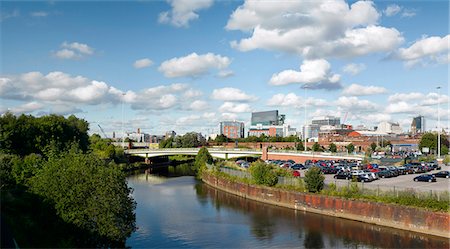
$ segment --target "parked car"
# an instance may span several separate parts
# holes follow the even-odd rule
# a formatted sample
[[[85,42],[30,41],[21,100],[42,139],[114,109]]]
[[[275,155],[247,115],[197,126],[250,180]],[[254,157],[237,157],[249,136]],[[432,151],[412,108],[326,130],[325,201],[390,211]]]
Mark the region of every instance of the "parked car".
[[[446,178],[450,178],[450,171],[442,171],[438,172],[432,175],[436,176],[434,177]]]
[[[392,172],[388,170],[384,170],[377,172],[377,173],[380,178],[389,178],[394,176]]]
[[[420,175],[414,178],[413,180],[417,182],[418,181],[432,182],[436,182],[436,179],[434,175],[428,174],[423,174],[421,175]]]
[[[299,171],[295,170],[292,172],[292,173],[294,177],[300,177],[301,175]]]
[[[340,171],[333,177],[336,179],[344,179],[348,180],[352,178],[352,175],[348,172]]]
[[[359,182],[371,182],[372,180],[368,174],[361,174],[356,176],[356,180]]]

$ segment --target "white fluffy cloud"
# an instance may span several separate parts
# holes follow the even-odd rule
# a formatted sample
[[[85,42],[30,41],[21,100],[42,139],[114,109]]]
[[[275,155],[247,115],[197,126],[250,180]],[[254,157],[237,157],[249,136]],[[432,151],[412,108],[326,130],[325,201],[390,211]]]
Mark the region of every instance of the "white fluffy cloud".
[[[211,95],[211,98],[216,100],[229,101],[238,101],[245,102],[256,101],[258,98],[256,96],[250,95],[237,88],[225,87],[226,88],[214,89]]]
[[[285,85],[293,83],[298,83],[306,85],[309,88],[320,88],[333,89],[342,88],[339,82],[340,78],[340,75],[331,73],[331,67],[327,60],[322,59],[317,60],[305,60],[300,67],[300,71],[290,70],[285,70],[277,74],[273,74],[269,82],[272,85]]]
[[[376,104],[371,102],[367,100],[362,100],[358,98],[353,96],[351,97],[341,96],[335,102],[336,105],[340,108],[344,110],[356,112],[359,111],[373,111],[377,109],[378,107]]]
[[[206,101],[198,100],[196,100],[192,102],[189,106],[190,109],[195,111],[199,111],[203,110],[208,109],[209,105]]]
[[[393,16],[399,13],[402,9],[402,7],[398,5],[394,4],[391,4],[390,6],[389,4],[383,12],[386,16]]]
[[[311,97],[306,99],[302,97],[298,96],[294,93],[289,93],[287,94],[276,94],[271,97],[267,102],[267,106],[281,107],[302,108],[306,106],[327,106],[328,104],[327,100],[314,98]]]
[[[200,10],[210,8],[213,4],[213,0],[165,0],[170,4],[172,8],[170,11],[163,12],[159,14],[159,19],[157,20],[161,23],[170,24],[176,27],[189,27],[189,22],[198,19],[199,15],[196,13]]]
[[[252,110],[250,106],[248,104],[244,103],[238,103],[226,102],[219,107],[219,111],[223,113],[238,113],[251,112]]]
[[[202,91],[193,89],[187,89],[189,90],[185,91],[183,95],[184,97],[189,99],[199,97],[203,95]]]
[[[419,64],[425,65],[430,63],[434,64],[435,63],[445,64],[450,62],[449,57],[450,59],[450,35],[443,37],[434,36],[432,37],[425,37],[413,43],[410,47],[406,48],[400,48],[394,56],[399,59],[405,61],[407,66],[413,66]]]
[[[352,63],[348,64],[343,67],[343,71],[346,73],[353,75],[357,75],[358,74],[362,71],[366,69],[366,66],[364,64],[360,63],[360,64],[359,64]]]
[[[36,111],[39,109],[50,110],[57,113],[62,113],[66,114],[80,111],[82,110],[73,106],[108,104],[117,104],[122,103],[129,104],[133,110],[161,110],[171,108],[175,106],[179,103],[179,96],[185,93],[188,88],[187,84],[176,83],[169,85],[162,85],[144,89],[138,92],[130,91],[125,92],[110,86],[105,82],[88,79],[82,76],[74,76],[61,72],[51,72],[46,75],[39,72],[31,72],[18,75],[0,76],[0,98],[21,101],[25,101],[32,104],[24,105],[16,107],[15,111],[24,111],[22,112]],[[193,107],[199,109],[202,103],[196,103]]]
[[[250,37],[231,42],[232,47],[242,51],[248,51],[256,49],[262,49],[300,54],[309,59],[336,57],[350,57],[364,55],[375,52],[382,52],[391,51],[403,42],[402,34],[394,28],[387,28],[377,25],[380,15],[371,1],[357,1],[350,6],[343,0],[321,1],[283,1],[279,2],[267,1],[255,1],[247,0],[232,13],[226,26],[227,30],[239,30],[252,33]]]
[[[360,96],[371,95],[382,94],[387,92],[387,89],[383,87],[371,86],[366,86],[355,84],[353,84],[343,90],[342,94],[348,96]]]
[[[397,93],[389,96],[388,101],[393,104],[398,103],[405,102],[403,103],[410,102],[412,103],[409,105],[418,105],[427,106],[431,105],[444,104],[449,102],[449,96],[435,93],[430,93],[426,94],[415,92],[411,92],[413,93]]]
[[[143,58],[143,59],[136,60],[133,65],[135,68],[139,69],[151,66],[152,64],[153,66],[153,61],[151,61],[151,60],[147,58]]]
[[[86,44],[81,43],[77,42],[69,43],[65,41],[61,45],[61,49],[55,52],[54,56],[61,59],[77,59],[81,58],[85,56],[91,55],[94,53],[94,49],[89,46]]]
[[[178,77],[198,77],[208,73],[212,69],[216,69],[220,71],[223,71],[227,69],[231,62],[231,60],[227,57],[210,53],[199,55],[196,53],[192,53],[184,57],[174,58],[163,62],[158,69],[159,71],[163,73],[165,77],[171,78]]]

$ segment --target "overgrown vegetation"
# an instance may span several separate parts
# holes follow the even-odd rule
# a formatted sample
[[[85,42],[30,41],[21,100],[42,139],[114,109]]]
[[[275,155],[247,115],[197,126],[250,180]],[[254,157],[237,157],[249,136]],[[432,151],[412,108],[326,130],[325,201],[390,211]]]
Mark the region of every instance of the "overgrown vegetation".
[[[116,163],[123,160],[123,152],[114,149],[109,142],[97,136],[88,137],[88,126],[87,121],[71,116],[67,119],[61,116],[52,115],[37,118],[23,115],[17,117],[9,113],[0,116],[0,170],[2,218],[8,223],[20,247],[124,247],[126,238],[135,230],[135,203],[130,194],[132,190],[127,186],[124,173]]]
[[[206,147],[202,147],[199,151],[195,158],[194,165],[194,170],[196,170],[197,174],[198,177],[201,178],[202,172],[206,169],[206,165],[207,163],[210,164],[213,162],[213,159]]]
[[[309,170],[305,173],[305,177],[304,182],[305,180],[306,187],[309,192],[315,193],[319,192],[323,189],[324,185],[324,180],[325,178],[319,167],[314,166],[314,167],[309,168]]]
[[[268,186],[272,186],[276,185],[278,181],[278,177],[271,165],[261,161],[257,161],[252,163],[249,169],[254,183],[263,185]]]
[[[424,134],[423,135],[419,143],[419,148],[421,151],[423,147],[425,147],[429,148],[431,154],[432,153],[436,151],[437,151],[438,138],[438,134],[429,132]],[[450,144],[445,135],[441,134],[440,136],[441,148],[441,155],[447,155],[449,151]]]

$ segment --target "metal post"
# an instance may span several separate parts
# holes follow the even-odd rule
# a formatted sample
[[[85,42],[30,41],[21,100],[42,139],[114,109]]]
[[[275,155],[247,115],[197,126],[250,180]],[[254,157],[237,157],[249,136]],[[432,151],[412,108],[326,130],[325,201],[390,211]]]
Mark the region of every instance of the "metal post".
[[[122,93],[122,120],[121,124],[122,134],[122,150],[124,147],[124,123],[123,119],[124,115],[124,99],[125,93]]]
[[[436,158],[440,159],[440,149],[441,145],[440,138],[440,103],[439,99],[440,95],[440,91],[441,87],[439,86],[437,87],[438,91],[438,113],[437,111],[438,115],[438,125],[437,123],[438,131],[438,157]]]
[[[306,110],[307,105],[306,100],[307,102],[307,88],[306,86],[304,87],[305,91],[305,98],[304,103],[305,107],[303,108],[305,108],[304,112],[305,116],[304,127],[304,149],[305,153],[307,150],[306,137],[306,133],[307,117],[307,108]]]

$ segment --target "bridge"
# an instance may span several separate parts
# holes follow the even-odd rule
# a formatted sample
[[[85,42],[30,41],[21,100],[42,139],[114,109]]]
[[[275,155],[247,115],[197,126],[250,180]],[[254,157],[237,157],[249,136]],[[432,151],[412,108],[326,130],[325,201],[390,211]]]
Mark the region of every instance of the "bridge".
[[[264,160],[270,159],[271,160],[286,160],[290,159],[303,164],[307,160],[343,160],[341,159],[349,160],[360,161],[364,158],[359,155],[338,154],[332,153],[305,152],[289,151],[284,151],[276,150],[274,151],[262,150],[240,149],[220,148],[207,148],[212,157],[224,159],[227,159],[243,157],[260,157]],[[177,155],[196,155],[201,148],[173,148],[169,149],[131,149],[125,150],[125,154],[143,157],[147,159],[153,157]]]
[[[170,149],[132,149],[124,150],[125,154],[143,157],[146,158],[157,157],[161,156],[184,155],[196,155],[201,148],[172,148]],[[216,148],[207,148],[212,157],[224,159],[238,158],[241,157],[251,157],[260,156],[264,153],[260,150],[238,149]]]

